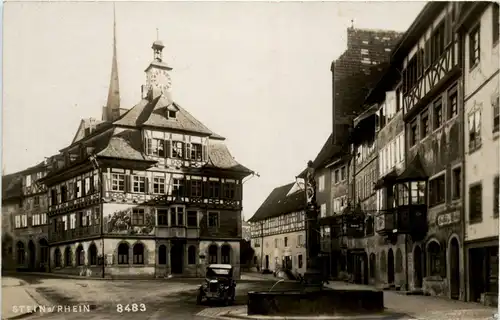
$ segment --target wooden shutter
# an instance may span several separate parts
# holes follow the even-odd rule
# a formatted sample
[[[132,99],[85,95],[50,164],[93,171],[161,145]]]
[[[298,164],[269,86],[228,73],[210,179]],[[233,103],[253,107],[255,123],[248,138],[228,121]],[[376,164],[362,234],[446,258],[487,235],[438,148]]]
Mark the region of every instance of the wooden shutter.
[[[424,64],[425,68],[429,67],[431,60],[431,42],[429,38],[425,43],[424,54]]]
[[[192,196],[191,187],[191,180],[189,180],[185,179],[185,189],[184,196],[190,197]]]
[[[219,198],[224,199],[225,197],[224,193],[225,187],[225,183],[221,181],[220,184],[220,189]]]
[[[145,193],[148,194],[150,193],[150,182],[148,177],[145,177]]]
[[[165,157],[170,158],[171,158],[171,141],[169,140],[165,140]]]
[[[208,198],[210,197],[210,182],[207,178],[207,180],[203,182],[203,197]]]
[[[202,161],[208,161],[207,146],[208,145],[202,144]]]
[[[132,190],[132,176],[130,175],[124,175],[125,179],[124,177],[125,187],[125,192],[131,192]]]
[[[236,188],[235,192],[236,200],[242,200],[242,185],[243,184],[239,183],[235,185]]]
[[[184,158],[188,160],[191,160],[191,143],[187,142],[189,143],[185,143],[185,153]]]
[[[144,150],[145,154],[149,155],[148,141],[147,137],[144,137]]]

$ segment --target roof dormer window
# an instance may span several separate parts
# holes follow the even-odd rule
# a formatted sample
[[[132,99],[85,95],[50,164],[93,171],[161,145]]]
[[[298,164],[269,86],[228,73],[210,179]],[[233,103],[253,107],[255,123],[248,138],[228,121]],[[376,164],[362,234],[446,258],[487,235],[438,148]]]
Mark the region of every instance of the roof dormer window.
[[[177,111],[173,110],[168,110],[168,118],[171,119],[176,119]]]

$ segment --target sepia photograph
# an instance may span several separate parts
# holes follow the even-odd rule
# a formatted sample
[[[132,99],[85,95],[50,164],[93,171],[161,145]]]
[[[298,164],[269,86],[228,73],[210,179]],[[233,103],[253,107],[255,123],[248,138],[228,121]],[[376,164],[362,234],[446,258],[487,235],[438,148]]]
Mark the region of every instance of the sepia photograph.
[[[7,0],[2,3],[2,122],[1,319],[51,320],[118,319],[176,320],[377,319],[498,319],[499,270],[500,148],[499,2],[479,1],[35,1]]]

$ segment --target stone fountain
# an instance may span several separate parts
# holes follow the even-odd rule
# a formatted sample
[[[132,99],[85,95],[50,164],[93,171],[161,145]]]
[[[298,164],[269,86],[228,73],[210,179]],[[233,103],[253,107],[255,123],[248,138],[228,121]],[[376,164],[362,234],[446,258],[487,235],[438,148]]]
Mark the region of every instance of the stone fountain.
[[[351,287],[345,285],[338,288],[334,286],[324,287],[326,279],[322,271],[321,261],[319,256],[320,242],[320,236],[318,218],[319,209],[316,200],[316,183],[314,175],[313,161],[309,161],[305,179],[306,205],[306,243],[307,253],[306,272],[301,283],[297,282],[296,288],[279,291],[279,280],[269,291],[255,292],[248,292],[247,316],[307,316],[320,315],[348,317],[353,316],[381,314],[384,310],[383,292],[379,290],[366,289],[362,287]]]

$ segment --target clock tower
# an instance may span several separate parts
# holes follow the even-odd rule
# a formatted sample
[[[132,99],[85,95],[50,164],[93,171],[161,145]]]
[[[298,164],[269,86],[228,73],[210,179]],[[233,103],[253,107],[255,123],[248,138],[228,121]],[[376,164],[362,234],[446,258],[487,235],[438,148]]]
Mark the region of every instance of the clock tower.
[[[143,86],[143,98],[149,98],[154,99],[161,95],[170,95],[171,87],[171,81],[170,72],[172,69],[167,63],[163,62],[162,52],[164,48],[163,42],[157,40],[152,44],[153,54],[153,60],[150,64],[145,70],[146,76],[146,85]]]

